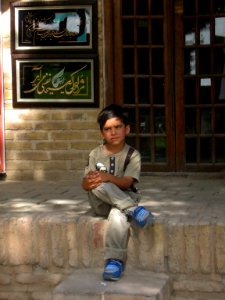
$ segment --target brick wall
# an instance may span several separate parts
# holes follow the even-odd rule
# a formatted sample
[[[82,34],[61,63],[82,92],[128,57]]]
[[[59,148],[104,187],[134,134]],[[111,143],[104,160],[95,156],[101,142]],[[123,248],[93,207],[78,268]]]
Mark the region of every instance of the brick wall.
[[[10,1],[6,0],[2,0],[2,19],[4,26],[2,31],[3,39],[3,57],[5,120],[6,154],[6,171],[8,180],[52,180],[73,179],[80,177],[86,163],[88,152],[100,142],[100,136],[96,122],[96,118],[99,108],[68,108],[20,109],[13,108],[12,103],[12,84],[10,42],[10,20],[9,5]],[[103,71],[103,58],[102,17],[102,1],[98,0],[98,27],[99,35],[98,39],[99,49],[99,97],[100,109],[104,103]]]

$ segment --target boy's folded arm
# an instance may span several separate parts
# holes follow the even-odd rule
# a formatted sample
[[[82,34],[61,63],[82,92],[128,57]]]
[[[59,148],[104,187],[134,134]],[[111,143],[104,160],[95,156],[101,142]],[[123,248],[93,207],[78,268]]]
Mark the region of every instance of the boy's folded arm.
[[[134,182],[136,180],[133,177],[127,176],[120,177],[112,175],[112,174],[107,173],[101,174],[102,180],[104,182],[110,182],[114,184],[120,188],[125,190],[130,188]]]

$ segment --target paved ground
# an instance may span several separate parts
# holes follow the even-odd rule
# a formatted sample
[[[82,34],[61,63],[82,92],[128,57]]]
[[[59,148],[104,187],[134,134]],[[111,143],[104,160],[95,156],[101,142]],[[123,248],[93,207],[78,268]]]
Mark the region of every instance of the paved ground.
[[[225,223],[225,176],[207,175],[186,175],[180,176],[166,175],[144,176],[141,178],[141,182],[138,186],[142,192],[142,199],[141,203],[152,210],[158,222],[188,222]],[[68,181],[64,182],[46,182],[24,181],[16,182],[15,181],[0,181],[0,215],[6,215],[42,212],[69,212],[79,214],[84,214],[89,210],[89,206],[86,193],[83,191],[79,182]]]

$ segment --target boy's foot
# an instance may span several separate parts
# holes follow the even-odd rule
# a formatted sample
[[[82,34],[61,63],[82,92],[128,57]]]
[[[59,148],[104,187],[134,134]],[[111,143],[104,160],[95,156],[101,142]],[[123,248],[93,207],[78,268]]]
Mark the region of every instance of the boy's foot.
[[[134,221],[141,227],[145,227],[152,224],[153,222],[154,217],[151,212],[146,209],[145,207],[141,206],[137,206],[133,211],[133,212],[131,216]]]
[[[106,263],[103,274],[102,275],[104,280],[112,281],[116,281],[120,279],[122,275],[124,269],[124,265],[122,261],[113,259],[108,259]]]

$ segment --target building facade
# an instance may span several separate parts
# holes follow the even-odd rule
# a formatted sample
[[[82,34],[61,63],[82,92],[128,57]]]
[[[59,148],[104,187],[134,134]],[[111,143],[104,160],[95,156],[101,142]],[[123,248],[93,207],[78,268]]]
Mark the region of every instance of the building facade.
[[[97,112],[106,104],[114,102],[123,105],[127,110],[130,117],[131,131],[128,141],[140,150],[142,157],[142,172],[223,172],[225,168],[225,68],[225,8],[223,0],[129,0],[108,0],[84,1],[85,5],[96,4],[97,9],[93,11],[92,19],[97,28],[93,33],[95,41],[98,65],[95,74],[95,85],[98,89],[96,106],[62,106],[47,105],[43,107],[24,107],[15,105],[15,83],[12,64],[14,42],[12,19],[10,23],[10,1],[2,0],[1,7],[2,30],[1,34],[2,42],[3,98],[1,104],[1,149],[6,148],[1,153],[1,172],[6,174],[8,179],[58,180],[80,178],[87,160],[87,155],[92,148],[101,142],[96,121]],[[76,59],[79,54],[88,56],[89,52],[80,50],[70,51],[70,59]],[[26,50],[21,49],[21,55],[28,55]],[[29,1],[35,5],[39,1]],[[51,48],[51,54],[56,55]]]

